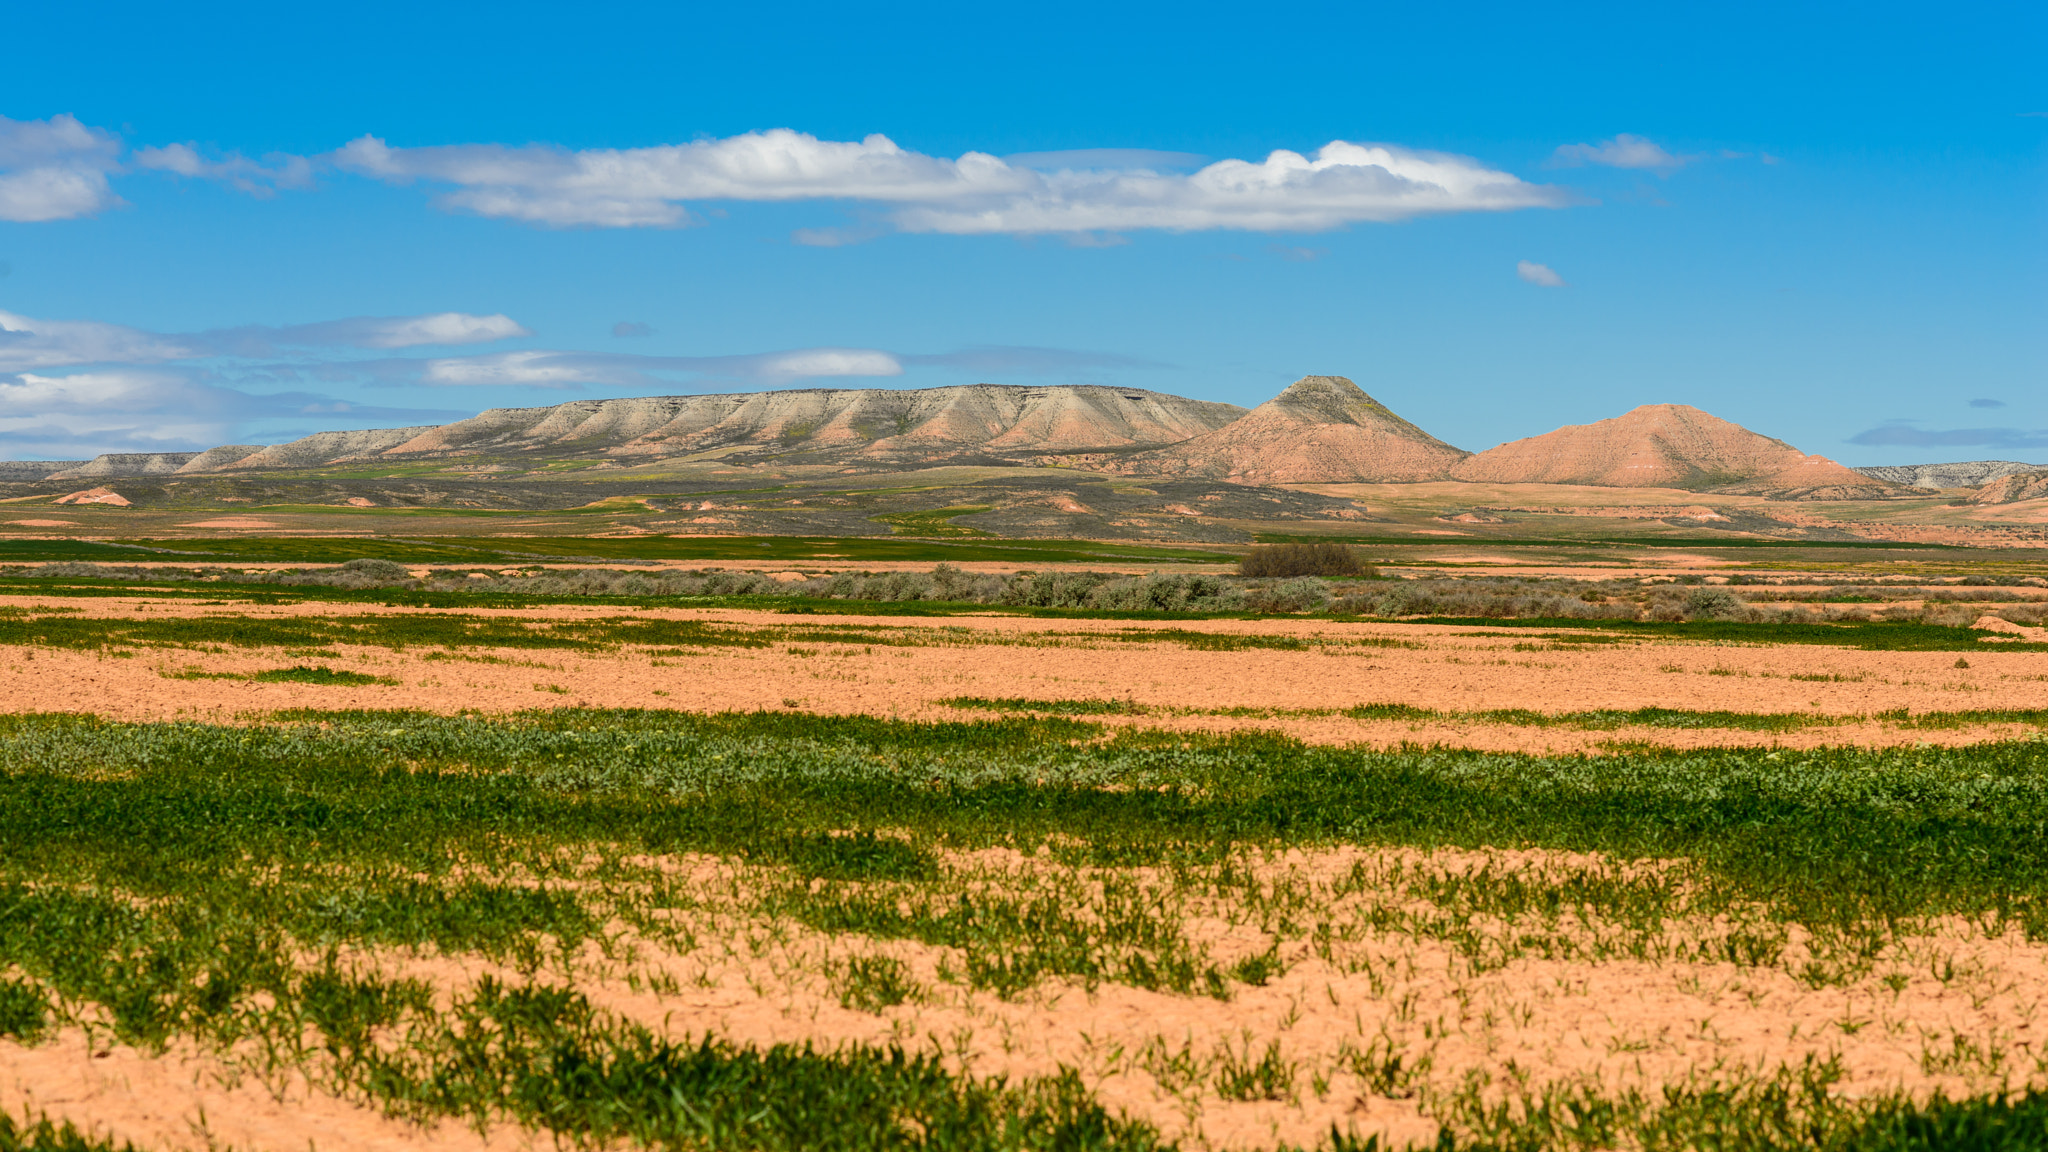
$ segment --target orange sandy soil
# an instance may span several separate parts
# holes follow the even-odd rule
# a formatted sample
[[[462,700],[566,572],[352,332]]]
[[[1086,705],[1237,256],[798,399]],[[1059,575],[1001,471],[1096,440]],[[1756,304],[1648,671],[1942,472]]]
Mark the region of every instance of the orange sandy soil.
[[[786,879],[776,872],[703,857],[633,862],[694,898],[648,936],[615,924],[614,961],[593,946],[562,963],[595,1006],[684,1043],[709,1033],[737,1042],[894,1043],[943,1054],[951,1066],[978,1075],[1036,1076],[1074,1067],[1107,1106],[1149,1121],[1198,1149],[1315,1145],[1335,1125],[1403,1144],[1433,1140],[1437,1123],[1426,1114],[1472,1077],[1498,1102],[1518,1075],[1530,1091],[1584,1083],[1609,1093],[1745,1076],[1840,1057],[1843,1095],[1977,1093],[2044,1081],[2039,989],[2048,985],[2048,946],[1958,920],[1906,924],[1876,955],[1840,968],[1848,953],[1791,927],[1781,954],[1753,967],[1715,959],[1732,931],[1783,932],[1764,916],[1674,917],[1646,934],[1574,909],[1552,918],[1450,917],[1403,887],[1415,878],[1491,870],[1540,882],[1656,873],[1656,864],[1618,870],[1594,856],[1554,853],[1341,849],[1250,858],[1246,863],[1267,895],[1283,889],[1331,929],[1322,943],[1277,928],[1257,910],[1144,869],[1125,871],[1209,959],[1223,964],[1276,947],[1284,970],[1262,986],[1233,985],[1228,999],[1051,980],[1009,1002],[959,983],[957,950],[823,934],[757,916],[751,898]],[[76,1026],[37,1049],[0,1042],[0,1107],[32,1106],[148,1148],[528,1148],[541,1141],[505,1126],[480,1135],[453,1122],[418,1130],[337,1100],[316,1086],[321,1068],[259,1078],[254,1048],[214,1053],[183,1045],[161,1056],[98,1043]],[[947,858],[950,881],[974,891],[1064,895],[1078,908],[1100,907],[1102,873],[1000,849]],[[915,985],[908,1002],[870,1014],[841,1005],[834,974],[860,956],[889,956],[905,966]],[[451,996],[507,971],[471,958],[416,954],[355,955],[360,969],[424,979]],[[1221,1099],[1213,1083],[1219,1058],[1261,1056],[1272,1043],[1293,1071],[1288,1099],[1246,1102]],[[1352,1068],[1350,1055],[1376,1049],[1422,1071],[1406,1088],[1378,1092]],[[1177,1080],[1165,1059],[1177,1056],[1197,1074]],[[1469,924],[1477,949],[1454,938]]]
[[[666,708],[706,711],[773,709],[957,719],[977,714],[937,703],[948,698],[1116,699],[1154,710],[1145,715],[1097,717],[1104,722],[1209,732],[1259,727],[1326,744],[1438,743],[1501,750],[1596,750],[1611,743],[1646,740],[1673,746],[1958,743],[2030,733],[2011,724],[1922,731],[1871,720],[1772,734],[1724,730],[1629,729],[1582,731],[1449,721],[1426,723],[1272,714],[1375,703],[1464,712],[1512,708],[1551,712],[1644,707],[1856,716],[1903,708],[1912,712],[2048,708],[2048,655],[1983,648],[1960,670],[1953,652],[1873,652],[1815,646],[1739,647],[1658,641],[1565,648],[1524,630],[1293,620],[1150,622],[964,617],[795,616],[727,609],[566,608],[461,611],[456,614],[544,621],[632,616],[698,620],[744,631],[863,626],[922,646],[780,642],[769,648],[687,648],[686,655],[657,658],[633,650],[587,653],[545,649],[430,651],[341,646],[338,657],[292,656],[280,650],[141,649],[125,660],[84,651],[0,647],[0,698],[11,712],[86,712],[130,721],[178,718],[228,721],[286,708],[481,710],[495,713],[554,706]],[[211,606],[176,601],[68,600],[4,596],[0,604],[139,618],[226,613],[250,618],[435,612],[444,610],[322,604]],[[166,678],[182,670],[246,673],[310,662],[397,679],[398,684],[355,687]],[[1162,629],[1225,635],[1290,636],[1313,643],[1307,650],[1202,651],[1170,641],[1123,642],[1114,635]],[[1188,715],[1215,709],[1273,710],[1250,716]]]

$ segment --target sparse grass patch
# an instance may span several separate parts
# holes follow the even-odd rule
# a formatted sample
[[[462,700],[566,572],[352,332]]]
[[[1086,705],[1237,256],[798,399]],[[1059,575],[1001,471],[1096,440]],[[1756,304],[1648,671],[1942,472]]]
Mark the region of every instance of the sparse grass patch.
[[[299,665],[250,673],[208,672],[195,665],[176,672],[160,670],[159,674],[165,678],[188,680],[235,680],[266,683],[301,683],[331,686],[395,685],[400,682],[395,678],[312,665]]]
[[[1774,971],[1829,988],[1905,968],[1892,949],[1930,916],[1970,917],[1987,935],[2048,939],[2048,744],[2021,740],[1959,748],[1643,751],[1600,757],[1312,747],[1269,734],[1105,733],[1083,713],[930,724],[770,711],[727,715],[562,709],[503,717],[297,710],[251,726],[111,723],[80,716],[0,716],[0,1030],[23,1035],[90,1019],[143,1048],[183,1038],[315,1061],[338,1089],[400,1117],[520,1124],[565,1141],[665,1147],[895,1148],[912,1132],[944,1148],[1157,1148],[1161,1134],[1104,1109],[1079,1073],[1004,1082],[960,1073],[925,1048],[758,1046],[656,1032],[593,1008],[576,985],[584,955],[631,963],[620,922],[651,943],[685,949],[690,910],[737,918],[775,956],[827,943],[807,979],[859,1013],[970,995],[1021,1006],[1115,983],[1210,1003],[1263,1004],[1307,962],[1365,981],[1415,981],[1385,940],[1432,940],[1459,980],[1529,961],[1679,963]],[[1291,1107],[1335,1089],[1414,1101],[1468,1147],[1893,1148],[1905,1134],[2024,1133],[2048,1115],[2035,1096],[1932,1103],[1841,1095],[1828,1068],[1715,1074],[1655,1091],[1501,1079],[1467,1092],[1430,1054],[1364,1030],[1337,1067],[1304,1063],[1301,1032],[1152,1042],[1124,1057],[1170,1092]],[[338,962],[384,949],[487,957],[521,975],[444,989]],[[1923,1058],[1946,1074],[1978,1076],[1997,1063],[1986,1037],[1930,1035]],[[1387,850],[1310,881],[1275,862],[1348,845]],[[665,877],[660,860],[722,857],[733,885]],[[939,953],[936,977],[874,950],[907,940]],[[1472,856],[1499,848],[1589,855],[1537,866]],[[1360,713],[1435,719],[1427,710],[1368,704]],[[1675,713],[1648,721],[1690,726],[1723,713]],[[1641,713],[1573,713],[1571,723],[1600,723]]]
[[[878,1013],[887,1008],[903,1004],[917,993],[917,987],[904,964],[892,958],[877,956],[852,957],[839,969],[835,983],[842,1006],[869,1013]]]

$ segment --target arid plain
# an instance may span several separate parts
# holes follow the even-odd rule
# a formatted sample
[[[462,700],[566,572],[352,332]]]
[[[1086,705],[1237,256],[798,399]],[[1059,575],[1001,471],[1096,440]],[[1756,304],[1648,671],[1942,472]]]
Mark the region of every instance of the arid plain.
[[[6,874],[0,913],[0,1105],[138,1148],[910,1147],[1473,1148],[1879,1147],[1899,1125],[1990,1124],[2048,1079],[2040,990],[2048,973],[2048,527],[2027,475],[1935,490],[1867,476],[1673,405],[1475,455],[1441,444],[1336,378],[1312,377],[1251,413],[1123,395],[1115,428],[1168,428],[1108,449],[1073,432],[1078,402],[959,441],[876,428],[957,430],[970,396],[877,415],[879,400],[707,398],[746,435],[726,445],[688,440],[701,404],[578,409],[617,432],[595,461],[522,449],[559,411],[514,409],[325,460],[249,452],[12,482],[0,578]],[[1663,484],[1617,485],[1649,442]]]

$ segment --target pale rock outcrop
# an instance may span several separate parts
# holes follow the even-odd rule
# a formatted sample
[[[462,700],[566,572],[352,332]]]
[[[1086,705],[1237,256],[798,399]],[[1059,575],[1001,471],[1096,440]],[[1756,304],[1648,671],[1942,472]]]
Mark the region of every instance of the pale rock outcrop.
[[[1243,408],[1139,390],[1083,386],[1027,387],[984,384],[927,389],[797,389],[771,392],[580,401],[544,408],[490,410],[469,420],[427,430],[382,451],[390,457],[465,452],[508,452],[574,448],[627,457],[674,456],[734,447],[776,451],[845,451],[862,457],[928,459],[971,454],[993,455],[1172,443],[1218,428],[1243,414]]]
[[[131,506],[132,501],[109,488],[103,486],[72,493],[59,497],[53,501],[55,505],[68,505],[101,504],[122,507]]]
[[[46,479],[53,475],[83,466],[87,461],[0,461],[0,481],[36,481]]]
[[[48,474],[48,479],[66,479],[112,477],[133,477],[170,474],[176,472],[199,454],[186,452],[182,453],[106,453],[74,468]]]
[[[198,454],[175,471],[180,474],[203,473],[234,465],[263,450],[265,446],[255,445],[228,445],[213,448]]]
[[[430,430],[429,426],[412,428],[327,432],[318,433],[285,444],[266,447],[216,471],[228,472],[259,469],[317,467],[345,460],[372,456]]]
[[[1863,475],[1890,483],[1934,489],[1975,488],[2013,474],[2048,470],[2048,465],[2009,461],[1983,460],[1919,465],[1859,467],[1853,470]]]

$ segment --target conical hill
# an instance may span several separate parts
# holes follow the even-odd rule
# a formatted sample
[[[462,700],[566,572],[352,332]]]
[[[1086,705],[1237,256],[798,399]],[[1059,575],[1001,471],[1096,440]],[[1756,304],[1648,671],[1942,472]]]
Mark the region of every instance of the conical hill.
[[[1405,482],[1447,478],[1451,467],[1470,454],[1438,440],[1388,409],[1345,376],[1309,376],[1295,382],[1277,396],[1221,428],[1166,447],[1122,457],[1113,463],[1117,472],[1210,478],[1253,484],[1365,482]]]
[[[1455,479],[1474,482],[1571,484],[1624,487],[1654,487],[1751,492],[1777,495],[1826,493],[1838,499],[1852,489],[1880,495],[1894,487],[1861,474],[1824,457],[1807,455],[1791,445],[1686,405],[1660,404],[1639,407],[1621,416],[1506,443],[1463,460],[1451,471]]]

